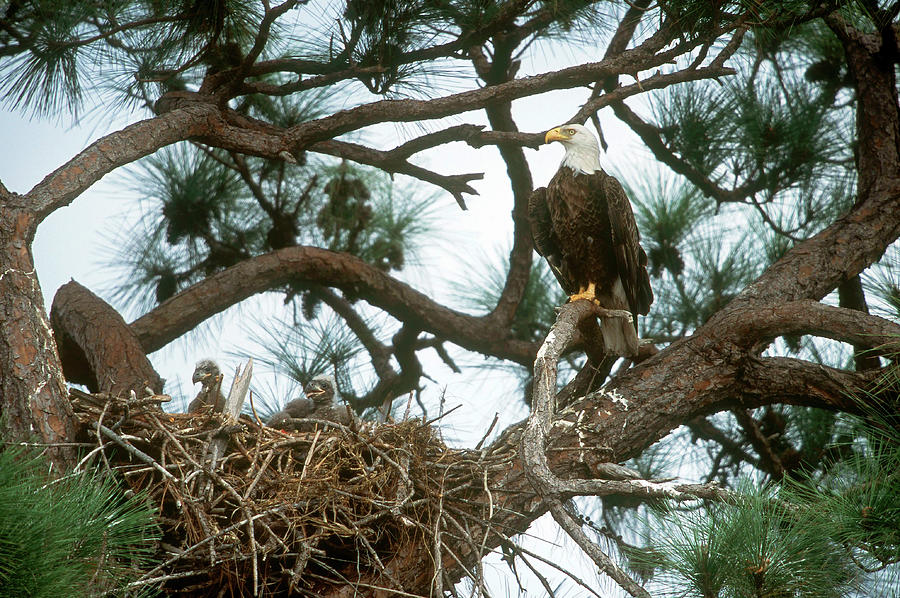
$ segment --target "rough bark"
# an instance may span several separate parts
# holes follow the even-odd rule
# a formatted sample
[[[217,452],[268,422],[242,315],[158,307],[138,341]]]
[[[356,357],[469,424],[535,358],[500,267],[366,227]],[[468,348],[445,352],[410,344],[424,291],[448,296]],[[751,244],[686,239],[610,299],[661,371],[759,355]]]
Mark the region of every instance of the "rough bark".
[[[33,228],[34,213],[7,205],[11,195],[5,194],[0,200],[0,410],[3,439],[13,441],[38,441],[48,443],[65,442],[75,437],[77,426],[67,397],[64,379],[39,285],[28,238],[28,231]],[[62,470],[74,463],[74,450],[60,447],[50,451],[50,457],[57,469]]]
[[[126,396],[133,389],[138,396],[143,396],[145,387],[157,394],[162,392],[163,382],[146,356],[137,337],[117,311],[89,290],[73,280],[63,286],[57,291],[51,308],[50,319],[59,352],[64,375],[69,382],[86,385],[91,392],[105,392],[118,396]]]
[[[130,324],[148,353],[156,350],[187,332],[209,317],[248,297],[291,281],[309,281],[340,288],[350,295],[360,297],[407,323],[467,348],[529,365],[537,349],[537,344],[511,338],[509,330],[499,318],[491,314],[480,317],[472,316],[447,308],[420,292],[355,257],[314,247],[290,247],[244,261],[212,276],[172,297]]]

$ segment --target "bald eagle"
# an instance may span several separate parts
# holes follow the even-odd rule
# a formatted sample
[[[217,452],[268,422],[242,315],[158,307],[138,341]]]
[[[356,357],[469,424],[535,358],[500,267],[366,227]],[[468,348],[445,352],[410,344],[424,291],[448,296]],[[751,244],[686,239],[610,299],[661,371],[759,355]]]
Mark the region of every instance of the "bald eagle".
[[[192,383],[201,382],[201,389],[195,399],[191,401],[188,407],[188,412],[195,412],[200,410],[207,405],[213,405],[214,412],[221,412],[225,404],[225,398],[221,392],[221,384],[222,380],[219,366],[212,359],[204,359],[197,362],[192,377]]]
[[[558,170],[546,188],[537,188],[529,199],[529,216],[535,248],[547,261],[570,300],[589,299],[606,309],[627,310],[633,315],[633,324],[622,318],[609,317],[601,318],[601,328],[607,352],[623,356],[632,357],[638,352],[637,314],[647,314],[653,297],[647,270],[647,257],[639,243],[640,239],[631,206],[620,183],[601,169],[599,161],[599,147],[596,137],[581,124],[569,124],[547,131],[544,142],[560,141],[567,151]]]
[[[271,427],[304,431],[309,431],[312,426],[296,423],[291,420],[301,418],[321,419],[346,425],[350,423],[351,419],[345,406],[335,404],[335,385],[332,376],[322,375],[314,378],[307,384],[304,390],[307,398],[298,398],[287,403],[282,410],[272,415],[267,424]]]

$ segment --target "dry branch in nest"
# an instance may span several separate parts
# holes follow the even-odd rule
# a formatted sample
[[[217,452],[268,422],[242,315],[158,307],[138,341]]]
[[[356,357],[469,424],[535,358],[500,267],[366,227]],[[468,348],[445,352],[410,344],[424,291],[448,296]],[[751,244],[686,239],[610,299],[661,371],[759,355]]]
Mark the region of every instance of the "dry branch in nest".
[[[484,537],[467,537],[467,530],[489,529],[489,507],[472,499],[491,468],[502,457],[481,451],[449,451],[431,427],[418,419],[391,424],[358,423],[351,428],[323,420],[307,420],[315,431],[284,433],[243,415],[237,421],[218,413],[168,414],[158,409],[162,396],[129,399],[71,391],[72,404],[94,447],[78,466],[98,463],[116,472],[132,490],[146,492],[159,511],[163,533],[159,563],[133,586],[160,585],[166,593],[199,596],[233,596],[326,595],[340,587],[356,586],[360,595],[436,595],[451,582],[442,565],[464,559],[458,547],[455,554],[448,540],[474,554]],[[419,569],[416,589],[398,579],[401,555],[410,555]],[[225,441],[226,447],[213,467],[209,461],[210,446]]]

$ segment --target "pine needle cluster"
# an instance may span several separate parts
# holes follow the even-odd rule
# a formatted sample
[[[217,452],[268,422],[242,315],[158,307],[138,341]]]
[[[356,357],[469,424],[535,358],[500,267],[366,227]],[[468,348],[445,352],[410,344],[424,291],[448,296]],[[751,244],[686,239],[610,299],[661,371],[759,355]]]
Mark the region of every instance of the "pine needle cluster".
[[[159,532],[155,520],[155,513],[142,496],[128,495],[110,478],[86,473],[74,474],[55,480],[47,478],[45,461],[32,452],[13,447],[0,452],[0,596],[33,598],[143,595],[125,591],[128,582],[140,576],[153,563]]]

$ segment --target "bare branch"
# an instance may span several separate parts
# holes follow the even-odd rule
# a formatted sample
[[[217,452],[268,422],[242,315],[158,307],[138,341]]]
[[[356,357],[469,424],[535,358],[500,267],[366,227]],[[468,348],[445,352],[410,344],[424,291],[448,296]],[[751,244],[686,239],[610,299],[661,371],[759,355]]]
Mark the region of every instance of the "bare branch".
[[[585,85],[616,73],[648,70],[664,64],[703,42],[696,40],[679,44],[667,50],[659,52],[668,42],[669,37],[658,32],[633,49],[627,50],[617,57],[599,62],[579,65],[486,87],[428,100],[383,100],[344,110],[330,116],[296,125],[286,131],[286,142],[295,151],[302,150],[317,142],[366,126],[382,122],[406,122],[444,117],[483,107],[493,103],[501,103],[557,89],[568,89]],[[733,72],[729,69],[717,69],[721,75]]]
[[[355,257],[318,248],[298,246],[285,248],[249,259],[211,276],[169,299],[131,324],[146,351],[150,353],[177,338],[211,316],[246,298],[292,281],[302,280],[340,288],[359,296],[405,322],[417,322],[422,328],[438,336],[471,349],[526,364],[531,362],[537,348],[534,343],[516,340],[494,315],[475,317],[442,306],[420,292]]]
[[[811,300],[797,300],[759,308],[737,307],[728,315],[729,328],[734,335],[734,342],[747,347],[758,344],[765,345],[777,336],[787,335],[808,334],[843,342],[871,349],[874,354],[891,355],[900,352],[900,325],[884,318],[857,310],[834,306]]]
[[[462,194],[478,195],[477,191],[467,183],[471,181],[483,179],[483,173],[477,173],[446,175],[442,175],[413,164],[399,157],[402,153],[397,153],[403,146],[387,151],[383,151],[348,142],[331,140],[314,143],[309,149],[313,151],[349,159],[359,163],[378,167],[386,172],[404,174],[430,183],[443,188],[453,196],[462,209],[467,208]]]
[[[208,104],[195,103],[131,125],[97,140],[65,164],[46,177],[29,192],[18,199],[22,206],[35,213],[34,227],[55,210],[67,205],[103,176],[115,169],[152,153],[165,146],[202,133],[205,128],[205,120],[216,112],[215,107]],[[32,229],[29,239],[34,235]]]
[[[632,579],[594,542],[590,540],[576,520],[566,510],[558,499],[554,499],[551,504],[550,511],[556,521],[602,571],[615,581],[627,592],[632,596],[643,598],[651,598],[651,595]]]

